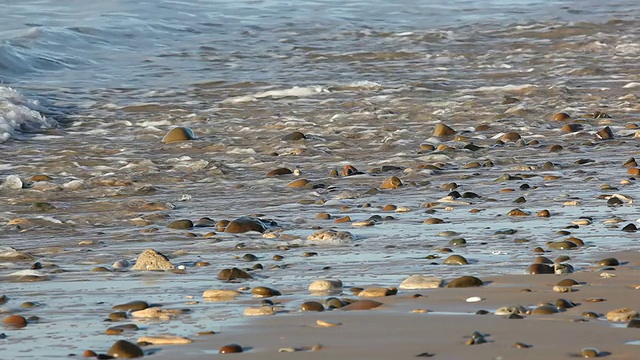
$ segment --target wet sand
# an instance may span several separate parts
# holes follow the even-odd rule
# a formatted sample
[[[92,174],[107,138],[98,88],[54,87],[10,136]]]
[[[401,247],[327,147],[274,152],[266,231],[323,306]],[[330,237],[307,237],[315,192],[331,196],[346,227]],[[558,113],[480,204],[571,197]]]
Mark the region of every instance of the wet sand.
[[[383,307],[362,311],[342,311],[337,309],[318,313],[298,312],[294,304],[283,302],[290,313],[282,313],[269,317],[247,319],[241,324],[229,327],[214,335],[194,338],[195,342],[187,346],[164,347],[152,358],[163,359],[201,359],[216,353],[218,348],[228,343],[237,343],[245,349],[246,353],[233,355],[233,359],[324,359],[328,358],[363,359],[420,358],[420,354],[433,354],[434,359],[562,359],[581,358],[580,353],[582,348],[597,348],[601,357],[608,359],[636,359],[640,354],[640,329],[626,328],[627,324],[607,321],[604,314],[613,309],[628,307],[638,310],[640,290],[632,287],[640,285],[640,253],[606,253],[626,262],[613,270],[602,271],[595,267],[571,274],[490,276],[483,278],[486,285],[482,287],[458,289],[445,288],[426,290],[401,290],[397,295],[374,299],[384,303]],[[523,319],[512,319],[492,313],[502,306],[521,304],[529,309],[546,302],[553,303],[560,298],[573,302],[577,306],[552,315],[523,315]],[[570,278],[582,283],[569,293],[557,293],[551,289],[559,280]],[[475,330],[486,335],[487,343],[470,345],[465,344]],[[317,344],[322,346],[316,351],[307,350],[293,353],[278,353],[279,348],[310,348]],[[320,327],[315,324],[318,319],[342,324],[335,327]],[[582,314],[589,311],[602,315],[597,319],[587,319]],[[481,302],[467,303],[466,299],[475,296],[483,298]],[[475,315],[477,310],[489,310],[489,315]],[[528,348],[513,347],[518,342],[532,346]],[[429,313],[417,313],[414,309],[428,309]],[[602,277],[605,272],[616,277]],[[309,295],[307,299],[319,299]],[[592,303],[590,299],[602,299]],[[415,299],[414,294],[423,295]]]

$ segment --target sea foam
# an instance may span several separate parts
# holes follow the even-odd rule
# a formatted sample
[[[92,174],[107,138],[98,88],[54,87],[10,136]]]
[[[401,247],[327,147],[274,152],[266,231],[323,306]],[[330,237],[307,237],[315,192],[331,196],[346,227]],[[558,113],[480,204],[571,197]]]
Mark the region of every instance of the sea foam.
[[[3,142],[11,138],[18,139],[22,138],[24,133],[31,133],[40,131],[43,129],[58,127],[58,122],[52,118],[42,115],[48,110],[43,106],[39,100],[28,98],[13,88],[0,86],[0,142]]]

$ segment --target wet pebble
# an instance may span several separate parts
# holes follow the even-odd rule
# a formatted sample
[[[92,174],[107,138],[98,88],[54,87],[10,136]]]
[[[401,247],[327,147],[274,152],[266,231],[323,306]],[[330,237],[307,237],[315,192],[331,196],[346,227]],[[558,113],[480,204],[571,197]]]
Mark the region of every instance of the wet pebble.
[[[443,264],[448,265],[467,265],[469,264],[467,259],[461,255],[451,255],[444,260]]]
[[[267,297],[280,296],[281,294],[279,291],[268,287],[257,286],[259,287],[254,287],[251,289],[251,293],[256,297]]]
[[[108,355],[118,358],[134,358],[143,357],[144,353],[141,348],[137,345],[132,343],[125,340],[117,340],[111,347],[107,352],[107,356]]]
[[[400,289],[406,289],[410,290],[421,289],[428,289],[437,288],[441,287],[443,283],[443,279],[437,277],[418,275],[411,275],[410,277],[402,281],[402,282],[399,286]]]
[[[397,290],[398,289],[394,288],[373,287],[369,288],[366,288],[356,294],[360,297],[382,297],[389,296],[397,294]]]
[[[311,292],[336,292],[341,290],[343,285],[342,282],[343,281],[331,279],[322,279],[320,280],[316,280],[311,283],[307,289]]]
[[[240,279],[253,279],[253,278],[250,274],[243,270],[233,267],[235,268],[228,269],[224,269],[219,272],[217,277],[221,280],[230,281]]]
[[[175,267],[169,260],[166,256],[158,252],[153,249],[148,249],[139,255],[135,264],[131,269],[132,270],[150,271],[159,270],[168,270],[175,269]]]
[[[380,185],[381,189],[396,189],[402,186],[403,184],[401,180],[397,177],[396,176],[392,176],[388,178]]]
[[[135,300],[135,301],[128,302],[123,304],[116,305],[112,307],[113,310],[132,311],[142,310],[147,308],[150,306],[147,302],[139,300]]]
[[[272,316],[276,314],[276,312],[274,308],[274,306],[261,306],[257,307],[251,307],[247,308],[242,312],[246,316]]]
[[[192,221],[187,219],[180,219],[182,220],[177,220],[173,221],[167,225],[168,228],[173,229],[191,229],[194,225]]]
[[[483,286],[485,284],[479,278],[472,276],[463,276],[452,280],[448,283],[446,287],[450,288],[473,287]]]
[[[218,352],[221,354],[238,353],[242,353],[243,351],[242,347],[240,345],[234,344],[228,344],[221,347],[220,347]]]
[[[456,130],[455,130],[451,127],[445,124],[441,123],[437,123],[434,129],[433,136],[438,137],[442,137],[451,136],[456,134]]]
[[[9,315],[2,320],[3,325],[9,328],[22,328],[26,326],[27,326],[27,320],[23,316],[17,315]]]
[[[600,260],[595,264],[598,266],[618,266],[620,265],[619,261],[615,258],[607,258]]]
[[[600,355],[600,351],[594,348],[582,348],[580,353],[583,358],[590,358],[599,357]]]
[[[355,301],[339,309],[346,311],[353,311],[368,310],[376,308],[384,304],[382,303],[377,301],[365,299],[366,300],[361,300]]]
[[[290,169],[286,168],[277,168],[275,169],[270,171],[265,175],[268,177],[272,177],[286,175],[292,174],[292,172]]]
[[[536,263],[528,266],[526,270],[526,274],[536,275],[541,274],[554,274],[554,269],[552,266],[545,264]]]
[[[615,322],[627,322],[638,317],[638,312],[627,308],[621,308],[615,309],[607,312],[606,317],[608,321]]]
[[[557,308],[555,306],[547,305],[543,305],[535,308],[531,311],[532,316],[533,315],[548,315],[555,314],[559,312]]]
[[[324,306],[320,303],[315,301],[307,301],[300,305],[300,310],[304,312],[321,312],[325,310]]]
[[[230,233],[244,233],[252,231],[263,233],[267,230],[266,229],[265,224],[260,220],[256,218],[252,217],[241,217],[228,223],[224,231]]]
[[[289,182],[286,186],[290,188],[310,188],[312,185],[310,180],[302,178]]]
[[[297,141],[305,139],[307,139],[306,135],[303,133],[299,131],[296,131],[292,132],[283,136],[282,136],[281,140],[286,141]]]

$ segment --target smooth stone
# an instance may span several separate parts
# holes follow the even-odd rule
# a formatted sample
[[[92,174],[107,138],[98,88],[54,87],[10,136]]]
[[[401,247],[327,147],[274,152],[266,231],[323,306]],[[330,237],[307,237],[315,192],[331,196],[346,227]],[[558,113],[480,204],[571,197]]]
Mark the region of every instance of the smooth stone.
[[[321,312],[325,310],[324,306],[320,303],[315,301],[308,301],[301,304],[300,310],[304,312]]]
[[[554,292],[563,293],[571,292],[575,290],[574,289],[568,286],[562,286],[555,285],[552,289]]]
[[[139,255],[135,264],[131,269],[132,270],[150,271],[161,270],[171,270],[176,268],[169,260],[166,256],[158,252],[153,249],[148,249]]]
[[[638,312],[627,308],[620,308],[613,310],[609,311],[606,315],[607,320],[614,322],[627,322],[638,317]]]
[[[179,142],[191,140],[195,140],[195,135],[191,129],[186,127],[176,127],[168,132],[161,141],[166,144],[175,142]]]
[[[330,297],[326,299],[325,298],[324,304],[329,308],[340,308],[346,305],[343,301],[335,297]]]
[[[121,324],[123,325],[119,325],[107,328],[105,332],[106,332],[107,335],[118,335],[126,331],[135,331],[139,330],[138,326],[134,324]]]
[[[177,220],[170,222],[167,226],[167,228],[174,229],[189,229],[193,228],[194,225],[192,221],[187,219],[183,219],[181,220]]]
[[[534,261],[535,264],[553,264],[553,261],[548,258],[549,257],[543,256],[537,256]]]
[[[596,319],[600,317],[599,316],[597,313],[593,312],[583,312],[582,315],[583,317],[588,318]]]
[[[547,315],[554,314],[559,312],[557,308],[555,306],[547,305],[543,305],[535,308],[531,311],[532,316],[533,315]]]
[[[575,304],[572,302],[568,300],[564,299],[557,299],[555,303],[556,308],[561,309],[566,309],[575,307]]]
[[[507,216],[529,216],[530,214],[529,212],[516,208],[517,209],[513,209],[507,213]]]
[[[262,221],[256,218],[252,217],[241,217],[228,223],[225,229],[225,232],[232,233],[244,233],[252,231],[263,233],[266,231],[266,227]]]
[[[600,356],[600,352],[597,349],[593,348],[585,348],[581,349],[581,356],[584,358],[589,358],[598,357]]]
[[[556,113],[552,118],[553,121],[566,121],[570,119],[570,115],[566,113]]]
[[[321,320],[317,320],[316,323],[319,327],[334,327],[342,325],[342,323],[336,322],[332,322]]]
[[[311,283],[307,289],[311,292],[337,292],[341,290],[343,286],[343,282],[339,280],[327,279],[323,279],[321,280],[316,280]]]
[[[520,305],[511,305],[509,306],[503,306],[497,309],[495,312],[496,315],[503,315],[522,314],[526,314],[527,310],[524,306]]]
[[[460,255],[451,255],[444,260],[443,264],[448,265],[469,265],[468,260],[464,257]]]
[[[112,307],[113,310],[132,311],[142,310],[148,308],[149,304],[148,303],[144,301],[136,300],[137,301],[133,301],[122,304],[116,305]]]
[[[293,173],[290,169],[286,168],[277,168],[275,169],[270,171],[265,175],[268,177],[272,177],[284,175],[288,175]]]
[[[579,124],[571,123],[573,124],[567,124],[562,127],[561,130],[563,132],[569,133],[581,131],[583,128],[583,126]]]
[[[452,280],[448,283],[446,287],[449,288],[454,288],[475,287],[482,286],[484,285],[483,281],[476,277],[472,276],[463,276]]]
[[[392,176],[388,178],[380,185],[381,189],[396,189],[404,185],[403,184],[402,182],[399,178],[395,176]]]
[[[453,239],[448,242],[448,246],[459,246],[464,245],[467,243],[465,239],[463,238],[455,238],[457,239]]]
[[[34,261],[35,257],[28,253],[16,250],[15,248],[7,246],[0,246],[0,260],[11,261],[9,262],[26,261]]]
[[[598,266],[618,266],[620,265],[619,261],[615,258],[607,258],[600,260],[595,264]]]
[[[311,186],[311,181],[307,179],[303,178],[301,178],[292,181],[286,185],[287,187],[292,188],[307,188]]]
[[[435,277],[430,276],[416,275],[411,275],[410,277],[402,281],[402,282],[399,286],[400,289],[412,290],[425,289],[429,289],[438,288],[443,285],[443,279]]]
[[[500,139],[501,141],[505,143],[510,142],[515,142],[521,139],[521,135],[516,132],[506,132]]]
[[[2,322],[4,326],[12,328],[22,328],[26,326],[27,324],[27,320],[23,316],[15,315],[10,315],[6,317],[5,317]]]
[[[202,297],[216,299],[216,298],[221,299],[232,299],[242,294],[241,292],[235,290],[217,289],[210,289],[205,291],[204,290]]]
[[[24,185],[22,181],[19,176],[15,175],[10,175],[5,178],[5,180],[0,187],[4,189],[10,189],[14,190],[21,189]]]
[[[253,279],[253,278],[250,274],[243,270],[233,267],[235,268],[228,269],[224,269],[219,272],[217,277],[222,280],[229,281],[239,279]]]
[[[256,297],[265,297],[280,296],[281,294],[279,291],[268,287],[257,286],[259,287],[254,287],[251,289],[251,293]]]
[[[188,344],[194,341],[186,337],[167,335],[162,336],[154,336],[152,337],[148,336],[142,337],[137,340],[138,343],[145,343],[153,345],[183,345]]]
[[[423,221],[424,224],[440,224],[444,223],[444,220],[437,218],[430,218]]]
[[[573,279],[568,278],[560,281],[555,285],[560,286],[572,286],[579,285],[580,283]]]
[[[180,316],[185,313],[181,310],[152,307],[153,308],[149,308],[132,312],[131,315],[134,318],[152,319],[169,320],[174,317]]]
[[[328,213],[318,213],[315,217],[316,219],[321,220],[329,220],[331,217],[332,216]]]
[[[552,266],[545,264],[536,263],[528,266],[525,272],[527,274],[535,275],[540,274],[554,274],[554,269]]]
[[[221,354],[238,353],[242,353],[243,351],[242,347],[236,344],[228,344],[221,347],[220,346],[219,353]]]
[[[299,131],[295,131],[281,137],[281,140],[286,141],[296,141],[300,140],[305,139],[307,138],[304,133],[303,133]]]
[[[246,316],[272,316],[276,314],[275,310],[273,306],[262,306],[258,307],[251,307],[247,308],[243,311],[243,315]]]
[[[107,352],[107,356],[108,355],[118,358],[134,358],[143,357],[144,353],[141,348],[137,345],[132,343],[125,340],[117,340],[111,347]]]
[[[572,265],[565,263],[554,263],[553,267],[554,269],[554,273],[557,274],[564,274],[573,273],[574,269]]]
[[[393,295],[397,294],[397,290],[398,289],[394,288],[370,287],[372,288],[367,288],[359,292],[358,292],[357,296],[362,297],[381,297]]]
[[[113,321],[118,321],[123,320],[127,318],[127,313],[123,311],[115,311],[117,312],[113,312],[108,315],[108,318]]]
[[[366,299],[362,300],[358,300],[340,308],[342,310],[347,311],[351,311],[368,310],[376,308],[384,304],[382,303],[377,301]]]
[[[349,232],[343,231],[339,231],[328,229],[322,229],[324,230],[319,230],[308,236],[307,239],[308,241],[319,242],[325,242],[335,244],[345,244],[351,242],[355,237]]]
[[[547,209],[539,211],[536,215],[538,217],[546,217],[544,218],[550,217],[550,213]]]
[[[438,137],[442,137],[451,136],[455,134],[456,134],[456,130],[445,124],[441,123],[437,123],[434,129],[433,136]]]
[[[547,243],[548,248],[556,250],[567,250],[575,248],[579,246],[574,242],[570,241],[558,241],[556,242],[552,242],[548,244]]]

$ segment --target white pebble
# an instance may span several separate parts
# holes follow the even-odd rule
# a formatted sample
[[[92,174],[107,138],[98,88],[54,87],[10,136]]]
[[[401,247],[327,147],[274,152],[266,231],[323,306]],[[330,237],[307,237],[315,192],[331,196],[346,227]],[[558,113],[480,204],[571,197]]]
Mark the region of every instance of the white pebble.
[[[3,184],[2,183],[2,188],[9,189],[20,189],[23,187],[23,183],[18,175],[10,175],[8,176],[7,176]]]
[[[466,299],[466,302],[472,303],[475,302],[479,302],[483,300],[483,298],[475,296],[474,297],[470,297]]]

